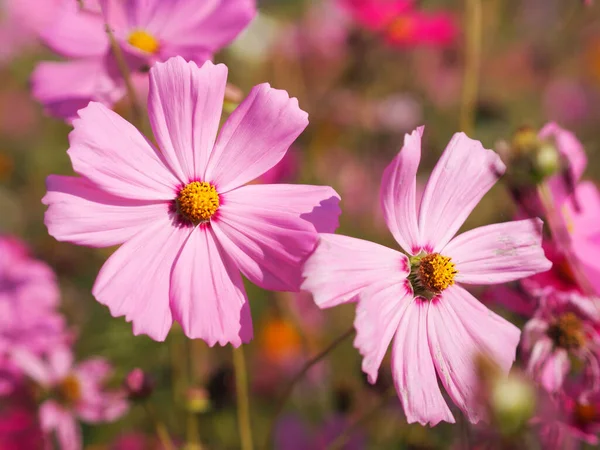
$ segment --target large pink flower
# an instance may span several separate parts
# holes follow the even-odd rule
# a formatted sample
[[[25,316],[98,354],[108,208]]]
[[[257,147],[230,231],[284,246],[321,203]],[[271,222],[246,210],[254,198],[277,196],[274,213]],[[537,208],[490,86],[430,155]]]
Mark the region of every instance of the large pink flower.
[[[218,0],[199,3],[195,0],[86,0],[84,8],[80,8],[76,0],[66,3],[58,17],[42,34],[43,41],[54,51],[69,60],[65,62],[43,62],[37,66],[32,79],[33,94],[45,107],[50,114],[67,119],[74,118],[78,109],[85,107],[91,101],[98,101],[110,107],[125,94],[124,84],[116,64],[105,28],[105,20],[110,25],[117,41],[123,51],[135,81],[147,80],[147,70],[156,62],[178,55],[199,64],[210,59],[220,49],[232,41],[248,24],[256,13],[254,0]]]
[[[13,350],[13,359],[29,377],[35,381],[49,398],[40,407],[39,413],[42,430],[48,434],[55,432],[62,450],[78,450],[82,448],[80,431],[77,424],[77,419],[90,423],[110,422],[118,419],[127,411],[128,405],[121,393],[107,391],[102,387],[113,371],[111,365],[102,358],[93,358],[74,365],[72,352],[65,347],[59,346],[49,353],[46,361],[25,350],[17,349]]]
[[[382,360],[392,340],[392,369],[397,391],[409,422],[437,424],[441,420],[453,422],[453,417],[438,387],[436,372],[450,397],[475,423],[482,414],[475,395],[477,382],[473,358],[482,353],[489,355],[506,372],[514,360],[520,333],[517,328],[486,308],[459,284],[490,284],[503,283],[549,269],[550,263],[544,256],[540,243],[542,223],[537,219],[490,225],[472,230],[453,238],[469,214],[506,168],[499,157],[462,133],[455,134],[432,173],[419,206],[416,201],[416,174],[420,159],[422,127],[405,137],[404,147],[384,173],[381,189],[381,202],[387,224],[396,240],[408,255],[367,241],[331,234],[321,234],[318,247],[307,261],[304,273],[306,280],[302,287],[312,292],[319,307],[329,307],[358,299],[355,344],[363,356],[363,370],[374,384]]]
[[[178,57],[156,65],[150,72],[149,113],[159,151],[129,123],[102,105],[95,103],[80,111],[71,134],[69,154],[75,170],[81,177],[49,176],[48,183],[46,223],[51,234],[59,240],[97,247],[123,244],[104,264],[92,291],[99,302],[108,306],[114,316],[126,316],[136,334],[144,333],[157,340],[164,340],[174,320],[180,323],[188,337],[203,339],[211,345],[231,343],[237,346],[252,339],[252,321],[240,271],[255,284],[270,290],[298,290],[301,283],[301,264],[317,242],[317,231],[333,232],[337,227],[339,197],[332,188],[306,185],[243,185],[262,175],[283,158],[289,146],[308,124],[307,115],[287,93],[264,84],[256,86],[227,120],[217,138],[228,68],[208,62],[201,68]]]

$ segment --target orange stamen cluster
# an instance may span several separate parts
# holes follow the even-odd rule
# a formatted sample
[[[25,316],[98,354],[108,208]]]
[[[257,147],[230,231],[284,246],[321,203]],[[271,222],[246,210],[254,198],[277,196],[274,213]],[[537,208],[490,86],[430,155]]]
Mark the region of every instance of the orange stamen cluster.
[[[213,185],[207,182],[194,181],[186,185],[179,193],[177,200],[177,209],[180,215],[191,222],[197,224],[209,221],[219,208],[220,204],[219,195]]]
[[[553,341],[556,346],[569,350],[581,348],[585,343],[585,334],[582,321],[577,315],[572,312],[567,312],[558,317],[558,318],[548,329],[548,335]]]

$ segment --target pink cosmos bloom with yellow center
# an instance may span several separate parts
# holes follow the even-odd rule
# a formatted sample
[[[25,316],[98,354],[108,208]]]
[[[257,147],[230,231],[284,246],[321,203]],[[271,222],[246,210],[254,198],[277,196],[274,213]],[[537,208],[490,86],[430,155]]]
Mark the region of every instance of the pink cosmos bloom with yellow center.
[[[128,405],[123,395],[118,392],[111,392],[104,389],[104,384],[112,374],[112,366],[103,358],[92,358],[74,365],[72,352],[68,348],[60,346],[49,352],[47,359],[42,359],[23,349],[14,349],[12,357],[16,364],[34,381],[38,384],[47,398],[39,409],[39,417],[42,430],[49,435],[54,432],[62,450],[78,450],[82,448],[81,433],[77,423],[78,419],[88,423],[98,423],[115,421],[127,411]]]
[[[271,185],[245,184],[261,176],[281,160],[292,143],[308,124],[307,115],[285,91],[273,89],[267,84],[258,85],[229,117],[217,137],[227,76],[227,67],[207,62],[200,68],[177,57],[151,68],[148,106],[151,125],[160,151],[129,123],[102,105],[94,102],[80,112],[71,134],[69,153],[74,169],[81,177],[50,176],[44,203],[49,205],[45,221],[51,235],[59,240],[95,247],[105,247],[123,244],[103,266],[93,288],[93,294],[99,302],[108,306],[113,316],[124,316],[133,323],[134,334],[146,334],[157,340],[164,340],[174,320],[180,323],[188,337],[204,339],[210,345],[231,343],[236,347],[252,338],[252,321],[240,271],[255,284],[270,290],[297,291],[301,283],[301,264],[315,246],[319,232],[332,232],[338,227],[339,197],[331,187],[278,184]]]
[[[105,22],[109,24],[118,43],[124,54],[135,83],[141,86],[147,82],[147,71],[155,63],[177,55],[200,64],[209,59],[219,50],[231,42],[249,23],[256,13],[255,0],[215,0],[200,2],[193,0],[86,0],[82,9],[76,1],[66,1],[56,19],[42,34],[43,41],[56,53],[68,59],[64,62],[41,62],[32,75],[32,88],[34,97],[43,104],[49,114],[69,120],[73,119],[79,109],[85,107],[91,101],[98,101],[110,107],[125,95],[125,86],[114,57],[105,27]]]
[[[483,416],[476,398],[477,375],[473,359],[476,355],[487,354],[507,373],[513,363],[520,333],[516,327],[487,309],[460,284],[491,284],[502,283],[550,269],[551,263],[545,258],[541,245],[542,223],[539,218],[484,226],[453,237],[472,210],[506,168],[497,155],[462,133],[455,134],[433,171],[424,190],[420,206],[416,201],[416,176],[421,154],[422,126],[406,137],[402,150],[384,172],[381,188],[381,202],[386,222],[396,240],[407,254],[366,241],[339,235],[321,234],[318,246],[305,265],[303,288],[313,293],[316,303],[323,308],[358,300],[355,324],[357,334],[354,344],[363,356],[362,368],[371,383],[375,383],[380,365],[388,347],[392,344],[392,370],[396,388],[408,421],[434,425],[441,421],[455,422],[437,383],[436,374],[452,399],[473,423]]]

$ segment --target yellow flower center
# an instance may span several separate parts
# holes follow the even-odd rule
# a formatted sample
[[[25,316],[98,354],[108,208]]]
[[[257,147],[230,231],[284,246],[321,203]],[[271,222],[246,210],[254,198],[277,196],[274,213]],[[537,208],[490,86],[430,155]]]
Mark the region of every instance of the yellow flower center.
[[[450,257],[443,256],[437,253],[435,253],[424,256],[421,260],[419,268],[419,277],[422,285],[432,292],[436,293],[440,293],[448,287],[454,284],[454,279],[457,272],[455,266]]]
[[[408,278],[413,288],[414,295],[431,299],[453,284],[457,271],[450,257],[443,256],[438,253],[420,254],[410,258],[411,272]]]
[[[185,186],[179,193],[177,200],[177,210],[183,217],[195,224],[201,223],[209,221],[216,212],[220,206],[219,195],[213,185],[207,182],[194,181]]]
[[[559,316],[557,320],[549,327],[547,334],[553,341],[556,346],[566,349],[577,349],[583,346],[586,340],[582,322],[577,315],[572,312],[566,312]]]
[[[138,49],[147,53],[156,53],[159,47],[159,43],[157,39],[153,36],[147,32],[143,30],[136,30],[131,33],[128,38],[129,44]]]
[[[58,395],[61,401],[67,404],[72,405],[78,402],[81,398],[81,387],[80,383],[78,379],[75,375],[71,374],[65,377],[58,386]]]

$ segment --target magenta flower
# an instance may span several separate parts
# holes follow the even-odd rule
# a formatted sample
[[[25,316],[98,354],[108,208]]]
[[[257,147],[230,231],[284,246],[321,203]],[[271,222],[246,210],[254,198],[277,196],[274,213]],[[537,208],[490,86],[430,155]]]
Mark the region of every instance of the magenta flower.
[[[392,370],[396,387],[408,421],[435,424],[442,420],[455,422],[438,386],[436,372],[450,397],[474,423],[483,415],[475,394],[477,381],[473,359],[477,354],[488,354],[506,373],[512,365],[520,333],[518,329],[485,307],[459,284],[498,284],[550,269],[550,262],[545,258],[540,244],[542,224],[539,219],[534,219],[491,225],[472,230],[453,238],[469,214],[506,168],[499,157],[462,133],[455,134],[433,171],[423,193],[420,205],[416,204],[416,175],[421,153],[422,126],[406,137],[402,150],[384,172],[381,188],[381,202],[386,222],[396,240],[408,255],[367,241],[331,234],[321,234],[319,245],[305,265],[303,288],[313,293],[316,303],[323,308],[358,300],[355,324],[357,334],[354,344],[363,356],[362,368],[372,384],[376,381],[379,367],[392,339]]]
[[[528,359],[527,371],[544,389],[551,393],[558,392],[562,387],[565,379],[571,368],[571,362],[576,360],[585,375],[584,382],[588,391],[597,391],[600,387],[600,311],[597,306],[597,299],[591,299],[574,293],[568,294],[556,292],[540,299],[540,305],[533,317],[524,327],[523,334],[522,347]]]
[[[43,62],[38,65],[33,75],[32,84],[34,97],[44,105],[48,113],[66,119],[73,119],[78,109],[85,107],[91,101],[98,101],[109,107],[124,96],[125,88],[112,53],[105,27],[105,20],[109,23],[135,78],[140,77],[147,78],[147,71],[154,63],[178,55],[200,64],[209,59],[219,50],[231,42],[248,24],[256,13],[254,0],[218,0],[199,4],[194,0],[167,1],[163,0],[103,0],[99,2],[88,0],[82,10],[75,1],[67,2],[53,24],[46,29],[42,35],[44,42],[54,51],[69,60],[65,62]]]
[[[367,29],[380,34],[387,43],[395,47],[408,48],[422,45],[441,46],[446,46],[453,43],[458,33],[457,25],[453,16],[445,11],[426,11],[417,9],[411,0],[341,0],[342,6],[346,8],[358,24]]]
[[[112,373],[112,366],[102,358],[92,358],[75,365],[71,351],[64,347],[57,347],[48,354],[47,360],[42,360],[26,350],[15,349],[12,356],[15,362],[25,373],[41,387],[49,398],[40,406],[39,416],[42,429],[46,434],[55,433],[62,450],[78,450],[82,448],[80,431],[77,423],[77,419],[90,423],[112,422],[118,419],[127,411],[128,405],[121,393],[106,391],[102,386]]]
[[[236,347],[252,338],[252,321],[240,271],[255,284],[270,290],[298,290],[301,283],[301,264],[315,245],[319,231],[333,232],[337,227],[339,197],[332,188],[306,185],[243,185],[262,175],[284,157],[289,146],[308,124],[307,115],[285,91],[272,89],[268,84],[258,85],[229,117],[217,138],[228,68],[208,62],[201,68],[178,57],[156,65],[150,72],[150,91],[148,105],[151,124],[160,152],[130,124],[102,105],[95,103],[80,111],[71,134],[69,154],[75,170],[81,177],[50,176],[44,203],[49,205],[45,221],[51,235],[59,240],[95,247],[104,247],[123,244],[105,263],[94,285],[93,293],[99,302],[109,307],[113,316],[124,316],[133,323],[134,334],[147,334],[157,340],[164,340],[174,320],[180,323],[188,337],[204,339],[210,345],[231,343]]]

